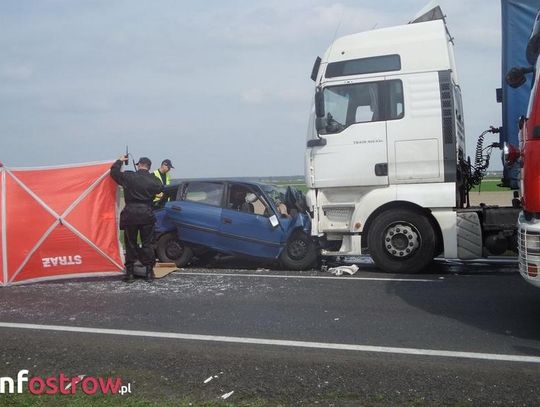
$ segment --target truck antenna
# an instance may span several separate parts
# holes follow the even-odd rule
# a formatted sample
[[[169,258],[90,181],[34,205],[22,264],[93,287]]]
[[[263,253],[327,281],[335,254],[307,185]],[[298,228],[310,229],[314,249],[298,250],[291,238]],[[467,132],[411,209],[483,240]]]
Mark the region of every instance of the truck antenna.
[[[328,56],[330,56],[334,45],[334,42],[337,36],[337,34],[341,26],[343,19],[343,10],[342,10],[338,25],[337,26],[334,32],[331,43],[330,48],[328,51]],[[321,82],[322,80],[322,76],[320,80]],[[320,86],[320,81],[319,84]]]

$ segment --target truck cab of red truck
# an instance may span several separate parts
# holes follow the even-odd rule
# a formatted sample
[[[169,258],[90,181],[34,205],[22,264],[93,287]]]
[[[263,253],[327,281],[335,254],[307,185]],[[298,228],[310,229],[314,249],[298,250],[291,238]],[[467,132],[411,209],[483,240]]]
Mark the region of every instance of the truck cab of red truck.
[[[527,59],[530,64],[535,66],[534,73],[534,81],[529,102],[527,115],[522,122],[520,138],[521,160],[522,167],[521,172],[521,186],[523,210],[520,214],[518,222],[519,232],[518,236],[519,252],[519,267],[521,275],[531,284],[540,287],[540,153],[540,88],[539,84],[540,76],[540,11],[537,16],[533,30],[527,46]]]

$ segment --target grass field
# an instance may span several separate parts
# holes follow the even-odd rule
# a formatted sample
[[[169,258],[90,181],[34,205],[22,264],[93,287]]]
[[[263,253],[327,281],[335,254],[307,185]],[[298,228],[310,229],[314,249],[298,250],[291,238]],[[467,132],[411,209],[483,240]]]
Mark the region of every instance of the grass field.
[[[67,407],[91,407],[95,406],[112,407],[130,406],[133,407],[231,407],[235,406],[256,407],[260,407],[266,403],[256,400],[239,404],[233,404],[225,402],[215,401],[198,401],[187,398],[183,398],[167,400],[153,400],[142,397],[132,395],[123,397],[118,395],[87,395],[79,393],[74,395],[46,395],[36,396],[29,393],[5,395],[0,399],[0,407],[50,407],[54,406]]]
[[[481,185],[476,187],[471,190],[471,192],[503,192],[508,191],[511,189],[509,188],[503,187],[499,187],[498,184],[500,184],[501,180],[497,178],[487,178],[482,181]]]
[[[499,178],[487,178],[482,181],[481,186],[477,186],[472,189],[471,192],[506,192],[510,190],[509,188],[500,187],[497,185],[501,183],[501,180]],[[308,190],[304,183],[289,183],[285,181],[281,181],[279,182],[274,182],[275,185],[287,187],[285,186],[293,186],[304,193]]]

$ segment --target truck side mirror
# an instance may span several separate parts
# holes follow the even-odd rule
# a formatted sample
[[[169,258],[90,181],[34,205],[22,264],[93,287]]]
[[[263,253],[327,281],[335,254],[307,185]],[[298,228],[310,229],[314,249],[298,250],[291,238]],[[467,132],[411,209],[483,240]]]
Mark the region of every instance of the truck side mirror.
[[[323,92],[319,89],[318,88],[315,94],[315,109],[316,117],[319,118],[324,118],[325,116],[324,103],[324,97]]]
[[[508,85],[513,88],[518,88],[526,82],[525,74],[530,73],[534,71],[534,67],[513,67],[506,75],[505,80]]]
[[[315,122],[315,127],[318,133],[322,132],[321,131],[326,129],[327,122],[325,118],[323,117],[316,117]]]
[[[322,61],[320,57],[317,57],[314,63],[312,70],[311,76],[310,76],[313,81],[316,81],[318,74],[321,62]]]

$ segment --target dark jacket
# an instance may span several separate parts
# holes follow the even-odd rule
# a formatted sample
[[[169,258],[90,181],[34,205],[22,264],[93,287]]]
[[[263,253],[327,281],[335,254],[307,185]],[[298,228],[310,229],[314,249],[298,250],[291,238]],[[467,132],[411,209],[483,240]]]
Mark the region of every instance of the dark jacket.
[[[111,166],[110,173],[111,177],[121,186],[124,188],[124,197],[126,205],[120,216],[120,229],[127,225],[140,225],[151,224],[155,222],[155,217],[152,210],[152,203],[155,195],[163,191],[164,186],[156,177],[147,170],[140,169],[136,172],[130,171],[121,172],[122,161],[118,160]]]

